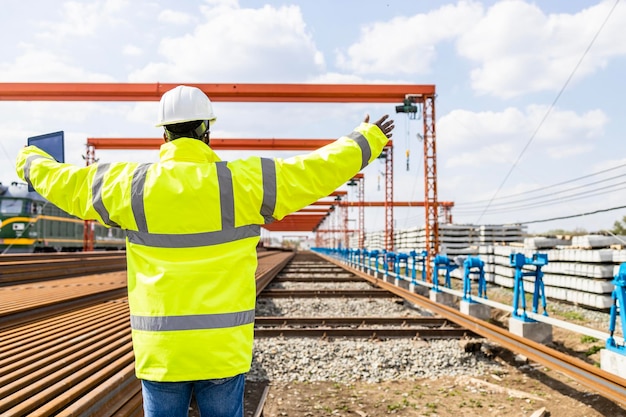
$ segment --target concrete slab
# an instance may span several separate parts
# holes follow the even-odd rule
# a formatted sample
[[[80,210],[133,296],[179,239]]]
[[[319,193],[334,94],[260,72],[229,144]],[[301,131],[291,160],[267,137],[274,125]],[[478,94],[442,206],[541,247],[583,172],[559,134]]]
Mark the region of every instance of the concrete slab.
[[[417,285],[411,284],[409,286],[409,291],[418,294],[422,296],[427,297],[429,296],[429,288],[421,285]]]
[[[622,378],[626,378],[626,355],[621,354],[607,349],[603,349],[600,351],[601,357],[601,369],[618,376]]]
[[[394,284],[394,285],[403,289],[407,289],[408,290],[410,283],[411,282],[402,279],[396,278],[395,277]]]
[[[429,298],[431,301],[451,307],[456,307],[455,302],[455,298],[452,294],[441,292],[430,291]]]
[[[511,318],[509,321],[509,331],[512,333],[534,341],[539,343],[546,344],[552,342],[552,325],[541,322],[528,322],[515,318]]]
[[[491,311],[491,307],[483,304],[478,303],[474,303],[463,300],[461,300],[460,305],[460,312],[467,315],[483,320],[488,321],[491,317],[490,313]]]

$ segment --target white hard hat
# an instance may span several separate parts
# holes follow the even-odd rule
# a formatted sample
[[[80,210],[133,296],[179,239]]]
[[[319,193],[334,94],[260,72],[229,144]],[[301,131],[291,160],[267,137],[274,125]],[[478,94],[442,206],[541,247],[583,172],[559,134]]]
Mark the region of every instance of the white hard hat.
[[[160,101],[156,127],[199,120],[207,121],[211,124],[215,123],[216,118],[210,100],[203,91],[198,88],[189,86],[181,85],[164,93]]]

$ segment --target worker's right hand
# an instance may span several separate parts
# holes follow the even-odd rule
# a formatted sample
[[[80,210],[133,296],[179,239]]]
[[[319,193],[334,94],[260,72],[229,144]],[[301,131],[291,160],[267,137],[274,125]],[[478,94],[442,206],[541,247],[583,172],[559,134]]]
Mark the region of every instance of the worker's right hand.
[[[395,127],[393,119],[387,120],[389,117],[389,115],[384,115],[377,121],[373,123],[378,126],[381,130],[388,138],[392,138],[392,131]],[[369,114],[367,114],[364,119],[364,123],[369,123]]]

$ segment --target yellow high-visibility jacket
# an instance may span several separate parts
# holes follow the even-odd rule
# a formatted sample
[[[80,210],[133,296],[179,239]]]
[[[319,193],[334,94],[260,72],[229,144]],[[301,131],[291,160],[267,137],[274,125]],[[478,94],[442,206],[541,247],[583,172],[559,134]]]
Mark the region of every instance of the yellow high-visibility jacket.
[[[49,201],[69,213],[83,219],[94,219],[105,225],[124,229],[126,233],[129,302],[137,378],[155,381],[185,381],[224,378],[247,372],[251,366],[256,289],[255,285],[256,247],[260,237],[260,225],[280,219],[333,192],[379,155],[388,139],[375,124],[362,123],[351,134],[308,154],[286,159],[253,157],[229,162],[221,161],[210,147],[197,139],[181,138],[162,145],[158,163],[101,163],[83,167],[59,163],[43,151],[33,146],[23,148],[18,155],[16,166],[18,175]]]

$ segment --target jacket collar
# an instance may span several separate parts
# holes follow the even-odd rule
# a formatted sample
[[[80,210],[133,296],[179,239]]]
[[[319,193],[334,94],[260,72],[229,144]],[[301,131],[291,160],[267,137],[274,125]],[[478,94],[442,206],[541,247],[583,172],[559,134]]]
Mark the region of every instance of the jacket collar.
[[[217,162],[221,160],[215,152],[208,146],[199,140],[190,138],[179,138],[172,141],[164,143],[160,148],[160,162],[171,161],[198,162]]]

